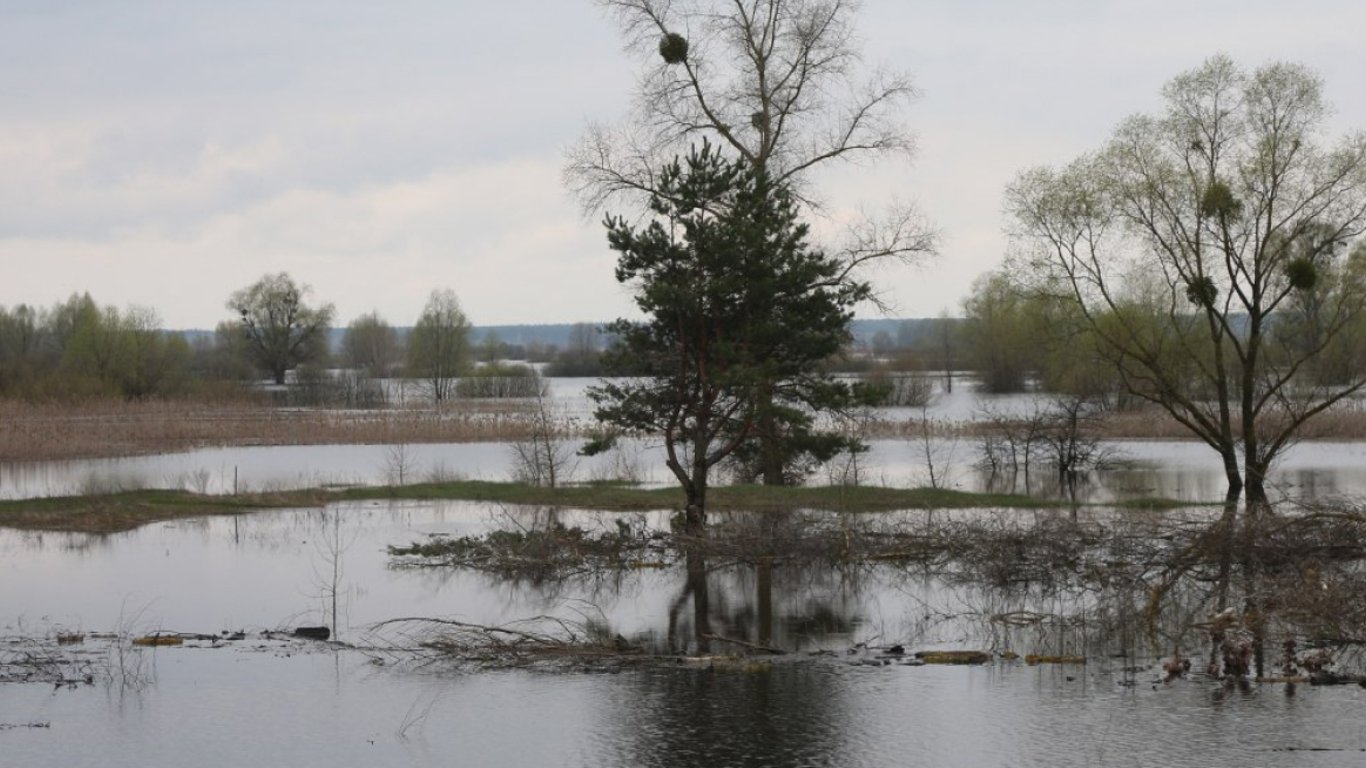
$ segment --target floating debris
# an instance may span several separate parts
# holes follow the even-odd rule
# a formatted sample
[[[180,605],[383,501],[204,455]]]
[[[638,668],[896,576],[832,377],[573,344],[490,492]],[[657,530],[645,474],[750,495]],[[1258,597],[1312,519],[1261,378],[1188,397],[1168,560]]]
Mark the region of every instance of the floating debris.
[[[915,654],[916,658],[927,664],[964,665],[977,665],[989,663],[994,659],[989,652],[974,650],[948,650],[946,651],[922,651]]]
[[[179,646],[183,644],[184,638],[179,635],[154,634],[135,638],[131,641],[134,646]]]
[[[0,731],[17,729],[21,728],[34,729],[48,729],[51,727],[49,722],[31,722],[18,724],[6,723],[0,723]]]
[[[1045,664],[1070,665],[1081,665],[1087,663],[1086,657],[1077,655],[1051,655],[1029,654],[1025,656],[1025,663],[1031,666]]]

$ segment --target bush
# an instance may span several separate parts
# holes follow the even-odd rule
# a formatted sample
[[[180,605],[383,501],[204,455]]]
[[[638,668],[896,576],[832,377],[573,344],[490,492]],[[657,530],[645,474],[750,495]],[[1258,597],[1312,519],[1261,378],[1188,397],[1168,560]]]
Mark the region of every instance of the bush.
[[[878,405],[886,406],[919,407],[928,405],[933,394],[933,384],[929,377],[915,374],[894,373],[884,368],[878,368],[868,373],[863,380],[868,389],[879,394]]]
[[[485,365],[479,368],[471,375],[460,379],[456,385],[456,395],[465,398],[531,398],[544,395],[546,391],[545,382],[532,367],[518,364],[494,364]]]

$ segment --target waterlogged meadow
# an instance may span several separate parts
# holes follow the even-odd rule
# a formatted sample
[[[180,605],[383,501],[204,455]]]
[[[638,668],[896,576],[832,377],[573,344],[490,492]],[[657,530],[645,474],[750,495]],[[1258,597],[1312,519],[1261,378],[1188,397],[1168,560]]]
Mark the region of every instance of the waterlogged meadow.
[[[382,410],[264,409],[239,406],[205,412],[152,404],[113,414],[98,409],[63,411],[9,404],[21,410],[0,421],[0,457],[25,456],[24,460],[0,460],[0,500],[107,493],[148,488],[169,488],[209,494],[249,493],[331,486],[393,485],[450,480],[516,480],[519,466],[515,445],[533,437],[540,410],[535,399],[495,401],[463,400],[439,409],[413,403]],[[1085,425],[1086,436],[1100,447],[1062,483],[1048,444],[1028,437],[1046,420],[1055,400],[1044,394],[986,395],[961,377],[953,392],[944,392],[942,379],[929,379],[932,397],[925,407],[892,406],[873,409],[841,425],[867,438],[869,452],[842,456],[811,473],[806,482],[817,485],[934,486],[976,492],[1019,492],[1099,503],[1147,496],[1198,502],[1221,500],[1225,481],[1218,457],[1198,442],[1170,437],[1181,433],[1153,414],[1109,413]],[[621,481],[655,486],[672,483],[658,440],[624,438],[617,449],[589,458],[574,453],[593,434],[592,407],[584,392],[596,379],[545,379],[550,387],[545,409],[556,427],[567,482]],[[1273,496],[1326,500],[1366,494],[1366,441],[1353,439],[1358,410],[1345,407],[1314,426],[1318,437],[1295,444],[1273,468],[1270,485]],[[52,453],[61,459],[34,459]]]

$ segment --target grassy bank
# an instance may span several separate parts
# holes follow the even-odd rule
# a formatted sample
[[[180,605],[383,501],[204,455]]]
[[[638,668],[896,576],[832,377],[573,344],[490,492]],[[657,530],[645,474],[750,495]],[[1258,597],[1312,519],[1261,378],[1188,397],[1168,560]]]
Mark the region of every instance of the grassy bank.
[[[319,506],[339,501],[388,500],[464,500],[538,506],[587,508],[614,511],[681,508],[684,498],[678,488],[645,489],[613,485],[587,485],[553,489],[514,483],[465,481],[445,483],[327,490],[319,489],[233,496],[201,495],[179,490],[140,490],[107,495],[0,501],[0,526],[28,530],[110,533],[129,530],[158,521],[214,515],[236,515],[267,509]],[[711,490],[708,507],[715,511],[737,510],[770,511],[802,508],[846,512],[874,512],[910,509],[1001,508],[1035,509],[1065,506],[1059,502],[1014,495],[973,493],[929,488],[831,487],[768,488],[760,486],[725,486]],[[1146,498],[1123,505],[1147,508],[1182,506],[1188,504]]]

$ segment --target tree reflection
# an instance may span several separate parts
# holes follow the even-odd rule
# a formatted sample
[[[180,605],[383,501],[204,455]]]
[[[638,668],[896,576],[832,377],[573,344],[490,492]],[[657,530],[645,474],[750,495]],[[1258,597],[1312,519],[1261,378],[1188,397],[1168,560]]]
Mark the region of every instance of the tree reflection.
[[[1043,517],[1024,525],[982,520],[957,526],[954,533],[964,541],[935,573],[959,589],[965,603],[975,606],[981,634],[996,648],[1046,654],[1079,654],[1094,658],[1120,657],[1144,662],[1167,657],[1167,670],[1184,671],[1183,659],[1196,658],[1196,673],[1229,680],[1262,679],[1314,671],[1294,658],[1283,658],[1278,671],[1272,662],[1290,642],[1307,654],[1331,647],[1341,668],[1358,659],[1366,616],[1358,598],[1366,584],[1362,571],[1366,518],[1352,509],[1302,509],[1228,503],[1211,516],[1196,510],[1156,513],[1123,512],[1082,517],[1073,523]]]
[[[548,514],[536,534],[523,517],[515,531],[495,531],[465,543],[457,567],[482,569],[490,585],[502,585],[511,599],[532,594],[593,602],[604,614],[646,617],[610,628],[621,636],[620,645],[657,654],[723,655],[848,649],[867,643],[965,647],[1001,652],[1111,659],[1128,674],[1154,668],[1165,657],[1170,667],[1216,677],[1251,678],[1271,676],[1288,637],[1302,653],[1333,645],[1341,662],[1356,656],[1354,639],[1366,636],[1366,610],[1357,598],[1365,589],[1366,517],[1354,509],[1227,505],[1171,509],[968,510],[857,515],[794,511],[716,515],[701,538],[603,520],[591,536]],[[488,553],[501,542],[512,548]]]

